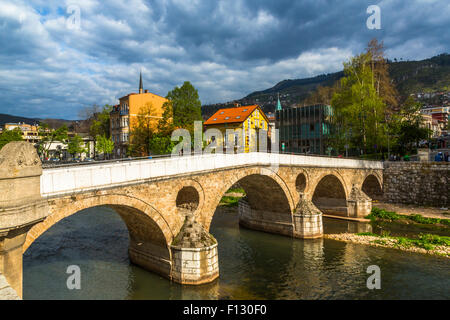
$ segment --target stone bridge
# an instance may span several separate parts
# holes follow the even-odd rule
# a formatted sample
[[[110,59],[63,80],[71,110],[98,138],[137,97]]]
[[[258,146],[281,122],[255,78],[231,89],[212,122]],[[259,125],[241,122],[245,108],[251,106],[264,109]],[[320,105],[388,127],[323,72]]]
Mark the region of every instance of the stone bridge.
[[[130,260],[137,265],[162,275],[176,282],[186,284],[200,284],[212,281],[219,276],[217,242],[208,232],[215,211],[222,197],[230,187],[238,183],[245,191],[246,197],[238,203],[240,224],[247,228],[299,238],[322,238],[322,212],[353,218],[363,217],[371,211],[371,199],[382,196],[382,178],[383,166],[381,162],[311,156],[259,153],[227,154],[213,154],[157,159],[100,163],[43,169],[34,147],[24,142],[11,142],[0,151],[0,271],[21,297],[22,291],[22,255],[37,238],[59,221],[84,209],[99,206],[109,206],[119,214],[127,226],[130,235],[129,252]]]

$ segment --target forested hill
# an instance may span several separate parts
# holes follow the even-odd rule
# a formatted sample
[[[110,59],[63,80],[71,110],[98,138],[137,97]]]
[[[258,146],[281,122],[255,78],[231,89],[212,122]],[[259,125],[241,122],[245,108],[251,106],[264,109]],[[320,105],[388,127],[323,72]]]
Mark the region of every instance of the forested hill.
[[[390,74],[396,85],[399,92],[402,96],[417,92],[429,92],[445,90],[450,91],[450,54],[445,53],[428,59],[417,61],[389,61],[390,69]],[[343,76],[343,71],[321,75],[311,78],[288,80],[284,80],[278,83],[273,87],[268,89],[251,93],[245,97],[235,101],[244,105],[255,104],[259,104],[265,112],[273,112],[276,106],[277,96],[279,92],[281,102],[284,107],[299,103],[305,99],[318,85],[325,86],[330,86]],[[220,108],[229,107],[233,106],[232,102],[202,106],[202,113],[204,118],[207,118]]]
[[[0,114],[0,126],[2,126],[6,123],[19,123],[19,122],[28,124],[32,125],[37,124],[44,122],[48,124],[52,128],[57,128],[65,124],[69,127],[73,122],[72,120],[56,119],[51,119],[29,118],[20,116],[16,116],[7,114]]]

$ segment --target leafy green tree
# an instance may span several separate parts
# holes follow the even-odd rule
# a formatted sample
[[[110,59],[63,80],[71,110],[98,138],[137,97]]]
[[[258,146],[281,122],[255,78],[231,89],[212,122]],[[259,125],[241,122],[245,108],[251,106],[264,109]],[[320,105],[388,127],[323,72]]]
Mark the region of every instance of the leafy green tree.
[[[112,106],[107,104],[102,107],[95,104],[92,106],[86,107],[80,111],[80,116],[88,122],[89,128],[89,135],[94,138],[94,156],[95,158],[96,144],[96,137],[100,135],[100,136],[105,135],[106,137],[110,137],[110,113],[112,110]]]
[[[193,136],[194,126],[194,121],[202,121],[201,110],[201,102],[199,99],[198,91],[189,81],[185,81],[181,87],[175,87],[172,91],[168,92],[166,98],[168,99],[171,106],[173,118],[173,126],[176,128],[180,128],[187,129]]]
[[[49,125],[45,123],[41,123],[39,127],[38,133],[41,138],[38,144],[38,150],[39,154],[44,155],[42,156],[48,157],[48,152],[51,147],[52,143],[57,142],[66,142],[68,138],[68,129],[66,125],[64,125],[57,129],[56,130],[50,129]]]
[[[399,153],[403,154],[412,152],[414,148],[418,146],[420,140],[428,139],[431,135],[431,131],[423,126],[423,119],[420,112],[421,104],[415,101],[413,97],[409,96],[401,106],[399,114],[396,118],[396,127],[393,129],[397,137],[396,143],[394,147]]]
[[[137,115],[136,119],[133,118],[134,124],[130,126],[132,129],[130,133],[130,142],[128,147],[128,151],[129,155],[134,156],[146,156],[150,154],[150,143],[152,138],[155,133],[157,127],[157,123],[154,118],[155,112],[152,103],[148,103],[142,107]]]
[[[7,130],[3,131],[0,135],[0,149],[4,148],[2,147],[4,146],[10,142],[15,141],[22,141],[22,131],[19,129],[21,128],[15,128],[12,130]]]
[[[162,133],[157,132],[152,138],[150,142],[150,150],[151,150],[153,154],[171,154],[172,151],[176,144],[177,143],[171,140],[171,135],[167,135]]]
[[[86,152],[86,150],[84,147],[84,143],[82,139],[79,135],[72,136],[74,137],[69,138],[68,145],[68,153],[72,155],[74,157],[77,155],[75,154],[80,154]]]
[[[371,68],[371,55],[368,53],[364,53],[352,58],[349,62],[344,63],[344,77],[340,80],[340,85],[333,96],[332,103],[335,110],[333,120],[336,128],[331,140],[338,152],[342,152],[342,145],[348,145],[351,147],[359,149],[362,153],[366,153],[368,149],[376,151],[380,146],[385,144],[386,136],[383,126],[386,105],[378,94],[373,81],[373,72]]]
[[[96,139],[96,151],[99,153],[103,153],[105,158],[107,154],[108,156],[113,152],[114,148],[114,142],[109,138],[105,135],[98,135]]]

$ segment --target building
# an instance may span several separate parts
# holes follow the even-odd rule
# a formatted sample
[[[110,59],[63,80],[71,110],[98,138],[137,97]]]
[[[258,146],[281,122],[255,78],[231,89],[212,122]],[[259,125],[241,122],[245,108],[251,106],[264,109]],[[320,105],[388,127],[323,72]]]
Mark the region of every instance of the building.
[[[271,112],[268,112],[266,115],[268,119],[269,123],[269,132],[268,137],[269,135],[269,140],[272,140],[272,136],[274,135],[276,127],[275,122],[276,118],[275,117],[275,113]]]
[[[447,128],[450,115],[450,107],[444,106],[429,106],[422,109],[420,113],[427,115],[431,115],[433,120],[437,122],[439,127],[438,131],[440,131],[440,134],[446,134],[447,132]]]
[[[39,127],[37,124],[32,125],[28,124],[22,122],[22,123],[18,122],[20,123],[6,123],[4,126],[4,130],[15,130],[13,129],[18,128],[21,130],[22,134],[22,138],[23,140],[34,144],[38,142],[41,138],[38,131]]]
[[[421,115],[422,121],[421,126],[430,130],[432,131],[431,136],[432,138],[439,137],[441,134],[441,129],[438,120],[434,119],[433,119],[431,114],[426,114],[422,113]]]
[[[244,106],[232,108],[220,109],[204,123],[204,130],[217,129],[221,132],[221,136],[212,136],[210,141],[208,143],[215,141],[218,146],[223,146],[225,152],[229,139],[234,139],[235,151],[245,152],[256,151],[258,148],[258,142],[257,138],[260,130],[264,130],[269,131],[269,120],[262,110],[258,105],[250,105],[248,106]],[[226,134],[226,129],[232,129],[234,132],[232,137]]]
[[[332,110],[331,106],[321,104],[288,108],[282,108],[280,103],[276,111],[276,128],[279,129],[280,139],[280,152],[299,153],[324,154],[328,153],[327,139],[331,132],[331,122]]]
[[[133,129],[137,124],[138,115],[143,107],[151,105],[152,113],[149,117],[153,118],[155,129],[157,125],[158,120],[162,118],[163,110],[162,105],[169,100],[158,95],[148,92],[148,90],[143,90],[142,74],[140,74],[139,93],[131,93],[118,99],[120,104],[114,106],[110,114],[110,133],[115,145],[114,152],[114,157],[126,157],[130,139],[130,135]]]

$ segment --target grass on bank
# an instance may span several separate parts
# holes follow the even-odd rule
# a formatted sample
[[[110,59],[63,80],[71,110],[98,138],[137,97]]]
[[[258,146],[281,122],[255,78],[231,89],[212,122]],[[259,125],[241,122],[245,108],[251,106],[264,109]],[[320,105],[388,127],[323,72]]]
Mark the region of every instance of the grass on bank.
[[[238,203],[241,198],[242,197],[237,197],[225,196],[221,198],[220,205],[229,206],[231,207],[238,206]]]
[[[374,243],[383,244],[387,244],[387,240],[393,240],[397,246],[407,248],[411,247],[415,247],[422,248],[426,250],[434,250],[438,246],[450,246],[450,237],[431,234],[420,234],[417,239],[408,238],[404,237],[397,237],[389,236],[389,233],[384,233],[380,235],[369,232],[362,233],[358,233],[355,235],[365,236],[369,236],[378,237],[379,239],[373,241]]]
[[[233,194],[231,193],[238,194],[242,194],[242,196],[228,196],[226,195],[221,198],[220,205],[232,207],[238,206],[238,203],[241,198],[245,196],[245,192],[244,189],[240,188],[230,188],[227,192],[226,194]]]
[[[408,215],[404,215],[382,209],[377,208],[373,207],[371,212],[366,218],[372,221],[383,220],[387,221],[404,220],[410,220],[420,224],[441,224],[446,226],[450,226],[450,219],[431,218],[425,217],[419,214]]]

